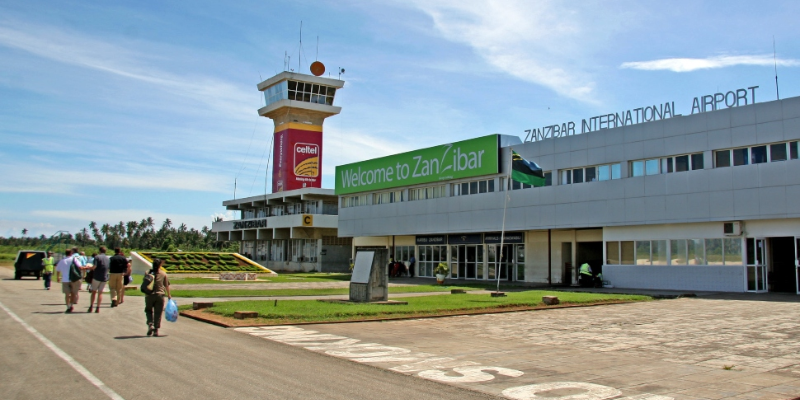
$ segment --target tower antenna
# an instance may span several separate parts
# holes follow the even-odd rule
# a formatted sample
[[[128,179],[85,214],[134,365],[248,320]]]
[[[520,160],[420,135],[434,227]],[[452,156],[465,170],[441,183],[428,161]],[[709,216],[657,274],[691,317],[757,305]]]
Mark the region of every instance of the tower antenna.
[[[315,57],[315,61],[318,61],[318,57],[319,43],[319,36],[317,36],[316,53]]]
[[[775,74],[776,88],[776,95],[778,100],[780,100],[778,83],[777,66],[776,51],[775,38],[773,34],[773,45],[774,65]]]
[[[301,69],[301,67],[300,63],[301,59],[302,43],[302,21],[300,21],[300,30],[299,39],[300,37],[298,52],[298,73]]]

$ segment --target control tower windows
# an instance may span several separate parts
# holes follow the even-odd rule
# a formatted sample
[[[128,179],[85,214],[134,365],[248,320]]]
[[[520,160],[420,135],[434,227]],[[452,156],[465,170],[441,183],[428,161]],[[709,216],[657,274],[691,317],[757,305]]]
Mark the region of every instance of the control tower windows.
[[[302,82],[296,81],[288,81],[288,100],[300,101],[319,104],[332,105],[336,89],[328,86]]]

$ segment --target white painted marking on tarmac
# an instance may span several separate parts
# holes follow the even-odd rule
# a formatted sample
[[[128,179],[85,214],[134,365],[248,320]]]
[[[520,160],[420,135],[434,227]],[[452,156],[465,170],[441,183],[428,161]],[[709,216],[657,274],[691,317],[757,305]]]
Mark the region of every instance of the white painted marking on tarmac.
[[[19,323],[35,337],[62,359],[91,383],[103,392],[110,398],[116,400],[125,400],[119,395],[69,355],[58,347],[34,328],[28,324],[0,302],[0,307],[4,310],[15,320]]]
[[[520,400],[532,400],[536,399],[559,400],[604,400],[619,396],[622,394],[618,389],[596,384],[581,382],[554,382],[548,383],[536,384],[509,388],[502,391],[503,395],[508,398]],[[567,389],[579,390],[579,393],[555,397],[549,396],[537,396],[537,393],[541,393],[556,390],[569,390]]]
[[[479,365],[475,362],[439,356],[428,353],[418,353],[408,349],[375,343],[361,343],[361,340],[337,335],[326,334],[293,326],[279,326],[277,327],[257,327],[235,328],[237,331],[265,339],[324,353],[362,363],[382,362],[386,363],[401,362],[405,364],[390,368],[395,371],[412,374],[418,371],[418,376],[427,379],[451,383],[475,383],[489,381],[495,379],[495,375],[482,371],[493,371],[497,374],[514,378],[524,375],[523,371],[500,367]],[[605,400],[620,396],[622,392],[614,388],[596,384],[581,382],[554,382],[508,388],[502,392],[506,398],[528,400],[536,399],[549,400]],[[671,397],[651,394],[639,394],[614,400],[674,400]],[[559,391],[559,394],[541,395],[536,393]],[[462,376],[452,376],[453,372]]]
[[[463,376],[452,376],[446,375],[445,371],[438,370],[438,369],[422,371],[418,373],[419,376],[426,379],[450,383],[473,383],[489,381],[495,379],[494,375],[482,371],[493,371],[500,375],[512,377],[518,377],[524,374],[522,371],[500,367],[488,366],[477,366],[454,367],[453,371]]]

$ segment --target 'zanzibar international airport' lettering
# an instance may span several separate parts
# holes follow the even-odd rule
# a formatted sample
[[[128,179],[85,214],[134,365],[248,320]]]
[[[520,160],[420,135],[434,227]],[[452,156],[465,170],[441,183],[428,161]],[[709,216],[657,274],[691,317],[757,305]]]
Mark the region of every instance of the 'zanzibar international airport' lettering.
[[[267,219],[262,219],[260,220],[239,221],[235,221],[233,229],[242,229],[263,228],[267,227]]]
[[[666,103],[626,110],[619,113],[609,113],[582,120],[580,125],[582,133],[614,128],[676,117],[683,115],[676,113],[675,102],[666,102]],[[755,90],[759,86],[753,86],[746,89],[742,88],[726,92],[695,97],[692,103],[691,114],[703,113],[725,108],[737,107],[755,103]],[[526,130],[525,142],[538,141],[544,139],[576,135],[576,125],[574,121]]]

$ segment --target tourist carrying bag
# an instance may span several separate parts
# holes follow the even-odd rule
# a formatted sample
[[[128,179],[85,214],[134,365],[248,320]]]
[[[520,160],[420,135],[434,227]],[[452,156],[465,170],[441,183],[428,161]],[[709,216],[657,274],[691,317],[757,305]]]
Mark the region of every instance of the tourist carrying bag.
[[[83,277],[82,276],[81,271],[79,267],[80,266],[75,263],[79,263],[78,262],[74,257],[71,264],[70,263],[69,274],[69,278],[70,282],[77,282],[81,281]]]
[[[175,301],[171,299],[169,299],[166,306],[165,311],[165,317],[167,321],[172,322],[176,322],[178,318],[178,309],[177,305]]]
[[[148,295],[153,293],[154,289],[155,278],[154,274],[147,272],[144,276],[142,283],[140,287],[141,292]]]

